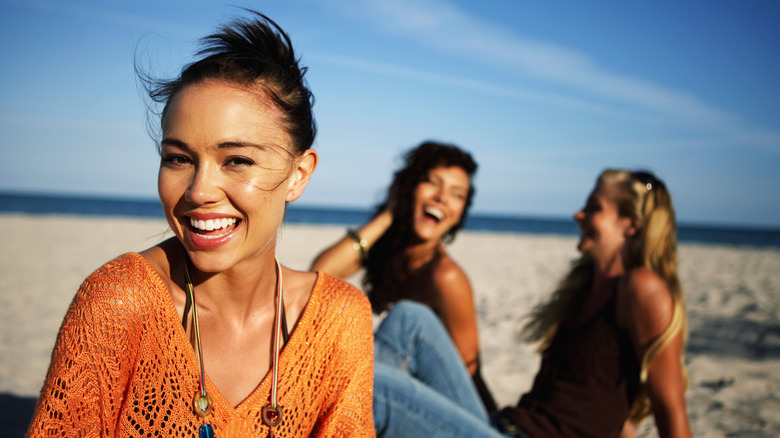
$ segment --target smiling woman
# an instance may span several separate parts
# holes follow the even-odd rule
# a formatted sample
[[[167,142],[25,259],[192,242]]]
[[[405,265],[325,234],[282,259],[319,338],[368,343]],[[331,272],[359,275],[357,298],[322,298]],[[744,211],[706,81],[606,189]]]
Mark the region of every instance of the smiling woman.
[[[412,300],[423,304],[435,312],[445,326],[457,349],[454,366],[465,366],[479,390],[482,402],[477,399],[464,402],[482,411],[495,409],[495,404],[480,374],[477,320],[471,284],[465,272],[449,255],[444,244],[451,241],[464,224],[475,192],[472,180],[478,166],[469,153],[455,146],[428,141],[406,152],[403,167],[396,172],[384,202],[377,206],[374,217],[358,230],[350,230],[344,238],[322,252],[313,263],[312,269],[326,272],[342,277],[350,276],[363,266],[365,270],[364,282],[374,312],[381,314],[403,300]],[[375,369],[378,374],[387,364],[397,362],[390,352],[395,341],[386,328],[392,325],[383,323],[375,334]]]
[[[139,253],[125,253],[94,272],[80,288],[62,324],[29,436],[163,436],[176,437],[311,436],[373,436],[371,405],[373,343],[369,302],[358,289],[332,276],[286,269],[276,261],[276,238],[287,204],[301,196],[317,166],[318,156],[311,148],[315,131],[310,94],[287,35],[269,18],[257,13],[254,19],[235,22],[203,40],[202,58],[184,68],[179,78],[158,83],[141,74],[152,99],[162,103],[158,191],[167,221],[175,237]]]

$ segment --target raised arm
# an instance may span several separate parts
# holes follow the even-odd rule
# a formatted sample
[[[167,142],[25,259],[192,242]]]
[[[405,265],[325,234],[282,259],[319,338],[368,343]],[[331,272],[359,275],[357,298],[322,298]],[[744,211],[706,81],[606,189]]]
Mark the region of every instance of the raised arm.
[[[359,270],[362,265],[360,245],[364,246],[362,251],[366,254],[378,239],[385,233],[392,223],[392,217],[389,211],[384,211],[355,231],[355,235],[347,234],[340,240],[319,254],[312,264],[310,270],[324,272],[340,278],[347,278]]]
[[[659,337],[670,324],[673,314],[673,302],[671,294],[662,280],[654,273],[647,269],[641,268],[631,271],[626,281],[623,295],[618,302],[618,318],[629,334],[636,349],[637,357],[641,359],[645,351],[655,339]],[[692,437],[686,411],[685,392],[680,352],[682,345],[682,335],[678,332],[649,365],[646,385],[651,402],[659,437]]]

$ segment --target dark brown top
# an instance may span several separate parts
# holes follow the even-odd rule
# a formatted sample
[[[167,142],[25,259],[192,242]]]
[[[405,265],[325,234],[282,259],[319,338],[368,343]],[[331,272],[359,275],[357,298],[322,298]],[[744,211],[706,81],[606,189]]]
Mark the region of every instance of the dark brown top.
[[[613,293],[602,308],[592,317],[576,325],[563,324],[551,344],[543,353],[541,366],[530,392],[522,396],[516,408],[505,408],[501,413],[534,438],[553,437],[596,437],[601,438],[618,437],[637,393],[639,374],[639,365],[631,342],[627,334],[619,328],[615,320],[615,301]]]

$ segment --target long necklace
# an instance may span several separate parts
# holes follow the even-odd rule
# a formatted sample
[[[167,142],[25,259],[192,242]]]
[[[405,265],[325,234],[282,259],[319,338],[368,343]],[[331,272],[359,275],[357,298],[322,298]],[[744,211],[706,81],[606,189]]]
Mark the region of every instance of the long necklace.
[[[272,385],[271,400],[262,410],[262,421],[269,429],[269,437],[274,438],[274,428],[282,421],[283,409],[277,402],[278,388],[278,363],[280,351],[280,334],[282,329],[283,309],[283,300],[282,273],[280,263],[275,258],[275,263],[277,274],[277,305],[273,338],[274,352],[272,367]],[[195,345],[199,371],[199,390],[193,398],[195,412],[202,418],[203,422],[199,429],[199,438],[215,438],[213,428],[206,418],[211,414],[213,407],[212,401],[206,390],[205,383],[205,372],[200,341],[197,311],[194,295],[194,289],[188,269],[188,262],[185,262],[184,270],[187,293],[192,304],[193,320],[193,328],[195,336]]]

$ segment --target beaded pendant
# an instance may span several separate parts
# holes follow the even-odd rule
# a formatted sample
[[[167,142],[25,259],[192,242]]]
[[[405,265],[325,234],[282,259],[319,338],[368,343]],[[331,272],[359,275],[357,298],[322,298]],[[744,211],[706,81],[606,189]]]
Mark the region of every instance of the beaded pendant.
[[[195,412],[200,416],[204,418],[208,416],[211,412],[213,407],[209,394],[202,395],[199,391],[195,396],[193,400],[194,407]]]
[[[200,426],[199,431],[199,438],[215,438],[214,432],[212,427],[209,423],[205,423]]]
[[[261,411],[263,423],[270,428],[277,426],[281,422],[283,415],[282,407],[278,406],[274,409],[269,402]]]

